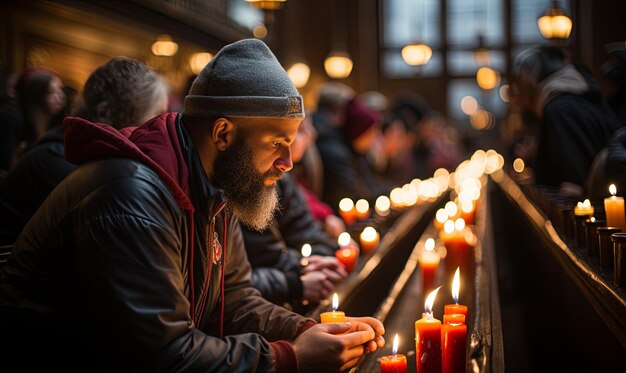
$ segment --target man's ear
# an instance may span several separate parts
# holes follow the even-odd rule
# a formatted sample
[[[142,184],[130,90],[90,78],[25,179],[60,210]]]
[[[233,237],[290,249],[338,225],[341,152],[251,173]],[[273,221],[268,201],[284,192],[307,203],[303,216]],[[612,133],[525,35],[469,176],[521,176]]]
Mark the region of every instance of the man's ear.
[[[235,138],[236,132],[236,127],[234,123],[230,120],[226,118],[218,118],[214,123],[211,134],[211,138],[218,150],[223,151],[227,149],[233,142]]]

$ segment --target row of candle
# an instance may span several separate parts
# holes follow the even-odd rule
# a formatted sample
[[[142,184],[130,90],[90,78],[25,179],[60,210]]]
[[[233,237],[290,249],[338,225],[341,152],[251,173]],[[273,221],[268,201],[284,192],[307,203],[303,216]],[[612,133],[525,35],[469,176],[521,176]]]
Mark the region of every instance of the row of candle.
[[[430,293],[426,299],[424,312],[421,319],[415,321],[416,351],[417,372],[465,372],[466,360],[466,343],[467,331],[466,320],[468,307],[458,303],[460,286],[460,272],[458,268],[455,273],[452,290],[452,295],[455,303],[446,305],[444,309],[443,324],[433,316],[433,307],[436,296],[441,286]],[[380,359],[381,373],[407,373],[407,364],[406,355],[398,353],[398,335],[396,335],[393,342],[392,355],[385,356]],[[320,317],[321,323],[345,322],[345,313],[338,310],[338,297],[335,292],[332,301],[332,311],[322,313]]]

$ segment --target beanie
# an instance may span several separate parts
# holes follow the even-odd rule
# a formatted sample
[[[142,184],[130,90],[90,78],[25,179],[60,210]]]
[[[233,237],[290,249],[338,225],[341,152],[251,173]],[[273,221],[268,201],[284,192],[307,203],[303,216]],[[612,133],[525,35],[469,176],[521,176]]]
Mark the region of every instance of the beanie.
[[[375,124],[380,122],[380,117],[378,113],[362,104],[357,98],[354,98],[348,102],[346,110],[346,116],[344,128],[345,135],[351,143]]]
[[[274,55],[265,43],[257,39],[245,39],[225,46],[203,69],[192,84],[189,94],[185,97],[184,114],[194,117],[236,116],[252,117],[271,117],[300,118],[304,117],[303,99]]]

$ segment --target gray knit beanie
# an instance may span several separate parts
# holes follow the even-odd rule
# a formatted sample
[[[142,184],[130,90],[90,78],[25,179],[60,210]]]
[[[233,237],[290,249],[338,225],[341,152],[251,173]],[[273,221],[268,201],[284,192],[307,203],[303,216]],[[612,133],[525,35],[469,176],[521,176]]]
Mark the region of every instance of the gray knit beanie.
[[[249,117],[269,117],[304,118],[303,99],[274,55],[265,43],[257,39],[244,39],[226,46],[205,66],[193,83],[189,93],[185,100],[184,114],[194,117],[238,116]]]

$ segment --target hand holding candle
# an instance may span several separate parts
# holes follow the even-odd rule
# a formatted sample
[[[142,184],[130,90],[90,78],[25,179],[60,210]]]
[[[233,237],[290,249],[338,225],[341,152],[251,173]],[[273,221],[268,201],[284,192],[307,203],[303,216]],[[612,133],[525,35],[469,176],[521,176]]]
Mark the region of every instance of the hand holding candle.
[[[325,312],[320,315],[320,320],[322,324],[329,323],[345,322],[345,313],[341,311],[337,311],[338,305],[338,295],[334,292],[332,300],[332,312]]]
[[[441,336],[441,322],[433,317],[433,306],[436,295],[441,286],[429,294],[425,302],[425,312],[422,318],[415,322],[416,342],[416,356],[417,372],[436,373],[441,372],[442,367]]]
[[[399,341],[398,340],[398,335],[396,334],[394,338],[392,351],[392,355],[381,357],[380,362],[381,373],[407,373],[407,365],[406,356],[402,354],[397,354]]]

